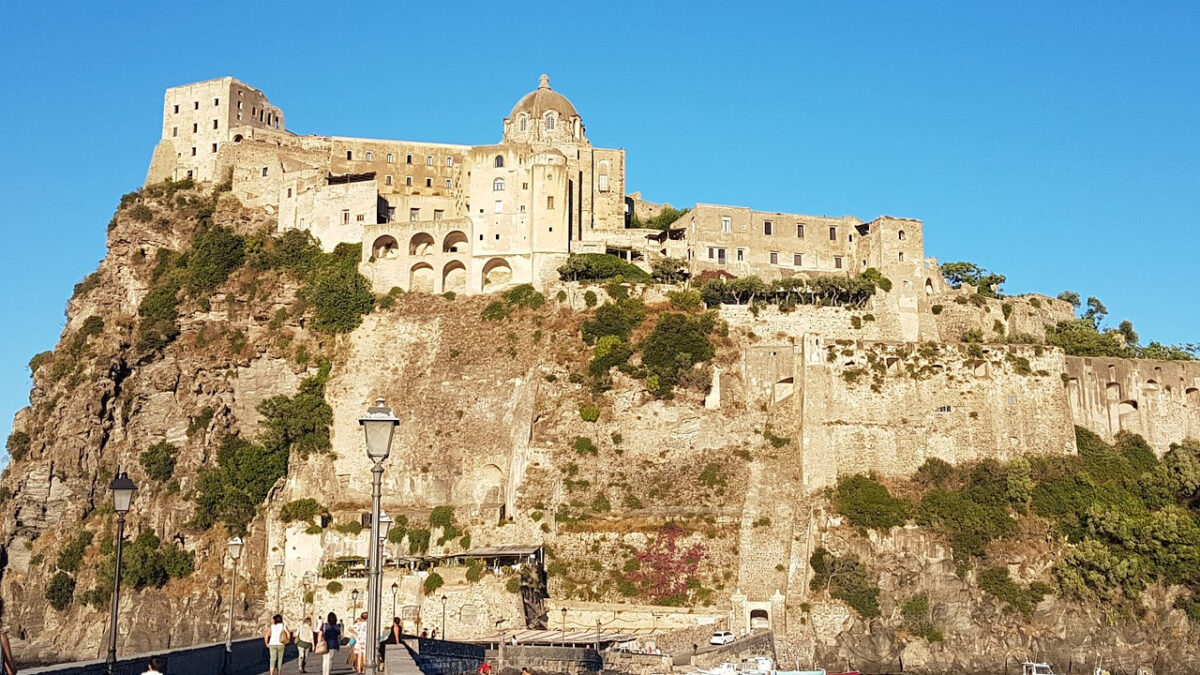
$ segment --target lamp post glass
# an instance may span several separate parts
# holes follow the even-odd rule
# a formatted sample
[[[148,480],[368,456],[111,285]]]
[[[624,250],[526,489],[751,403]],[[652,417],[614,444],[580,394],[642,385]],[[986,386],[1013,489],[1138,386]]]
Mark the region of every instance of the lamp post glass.
[[[367,670],[376,671],[378,664],[378,653],[374,646],[378,643],[379,626],[378,615],[379,611],[381,572],[380,557],[382,477],[383,471],[382,462],[388,458],[394,433],[399,421],[381,397],[358,419],[363,429],[367,455],[374,464],[372,471],[372,492],[371,531],[368,579],[368,594],[365,606],[368,614],[366,642],[368,646],[366,664]]]
[[[368,457],[377,462],[386,460],[390,452],[390,448],[395,429],[400,422],[392,413],[391,409],[385,405],[384,399],[378,398],[375,405],[369,408],[364,416],[359,419],[360,425],[363,427]]]
[[[126,514],[130,509],[133,496],[137,488],[126,472],[120,472],[112,482],[111,487],[113,494],[113,501],[114,511],[119,514]]]

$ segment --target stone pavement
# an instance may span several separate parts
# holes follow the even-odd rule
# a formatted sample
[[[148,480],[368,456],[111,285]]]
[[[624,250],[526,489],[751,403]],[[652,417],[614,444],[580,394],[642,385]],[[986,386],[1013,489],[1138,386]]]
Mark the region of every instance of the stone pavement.
[[[391,667],[386,671],[389,675],[423,675],[408,651],[391,648],[387,652],[388,663]],[[333,654],[330,671],[331,675],[349,675],[355,672],[347,662],[349,648],[344,648]],[[294,645],[289,645],[285,653],[285,661],[281,675],[294,675],[300,672]],[[306,672],[310,674],[321,675],[321,656],[309,654],[306,666]],[[264,658],[260,675],[268,675],[267,662]]]

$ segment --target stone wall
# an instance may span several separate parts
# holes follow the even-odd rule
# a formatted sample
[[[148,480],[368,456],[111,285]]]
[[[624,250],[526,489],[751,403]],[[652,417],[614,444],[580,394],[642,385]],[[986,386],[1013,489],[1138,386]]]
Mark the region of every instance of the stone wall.
[[[1067,397],[1074,423],[1089,429],[1110,441],[1121,430],[1142,435],[1160,455],[1167,451],[1170,445],[1186,438],[1200,438],[1200,363],[1191,362],[1091,357],[1066,357]]]
[[[601,672],[604,664],[601,655],[593,649],[568,647],[505,645],[498,649],[487,649],[486,660],[500,671],[517,670],[528,666],[533,672],[554,673],[565,673],[573,675]]]

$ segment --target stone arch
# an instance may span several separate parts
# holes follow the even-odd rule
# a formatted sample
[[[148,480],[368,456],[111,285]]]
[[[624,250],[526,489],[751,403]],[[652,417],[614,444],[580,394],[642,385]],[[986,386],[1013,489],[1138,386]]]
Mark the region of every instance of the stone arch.
[[[464,253],[468,252],[468,238],[466,234],[459,230],[454,230],[447,234],[443,241],[443,252],[452,253]]]
[[[765,630],[770,629],[770,620],[768,610],[759,608],[751,610],[749,614],[751,630]]]
[[[244,138],[242,134],[236,134],[233,139],[234,143],[238,143],[243,142]]]
[[[427,263],[418,263],[411,268],[410,276],[409,291],[431,293],[434,291],[434,285],[435,275],[433,267]]]
[[[481,469],[477,486],[476,498],[481,507],[490,507],[502,506],[505,502],[505,492],[504,485],[506,481],[504,472],[496,464],[488,464]]]
[[[1108,401],[1115,402],[1122,399],[1122,389],[1120,384],[1116,382],[1109,382],[1106,386],[1106,397]]]
[[[492,287],[508,285],[512,279],[512,269],[508,261],[503,258],[493,258],[486,263],[483,268],[481,275],[482,287],[485,291]]]
[[[392,235],[382,235],[376,239],[371,248],[371,256],[376,259],[395,258],[399,253],[398,241]]]
[[[904,230],[899,230],[898,233],[898,240],[903,241],[906,239],[906,234]]]
[[[502,155],[496,155],[494,159],[494,168],[504,168],[504,159]]]
[[[424,232],[419,232],[412,236],[409,245],[409,254],[415,256],[432,255],[435,251],[436,244],[432,235]]]
[[[1160,389],[1158,382],[1154,379],[1148,379],[1144,385],[1144,389],[1151,391],[1156,391]]]
[[[1138,409],[1138,402],[1135,400],[1129,399],[1120,402],[1118,405],[1118,414],[1122,417],[1129,414],[1136,413]]]
[[[775,404],[791,396],[794,392],[794,378],[788,377],[782,379],[775,383],[774,388],[774,395],[773,397]]]
[[[1184,396],[1185,394],[1185,402],[1190,406],[1200,406],[1200,389],[1193,387],[1185,388]]]
[[[466,267],[464,263],[460,261],[452,261],[444,266],[442,276],[444,292],[462,292],[466,290],[467,274]]]
[[[932,281],[930,278],[926,278],[924,286],[926,294],[931,296],[934,292],[934,289]]]

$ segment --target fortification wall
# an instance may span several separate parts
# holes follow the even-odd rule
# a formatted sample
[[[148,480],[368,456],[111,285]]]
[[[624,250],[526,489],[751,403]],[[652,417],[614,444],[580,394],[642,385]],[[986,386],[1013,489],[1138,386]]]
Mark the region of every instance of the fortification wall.
[[[1169,449],[1169,445],[1189,437],[1200,438],[1200,363],[1192,362],[1090,357],[1065,357],[1065,365],[1067,398],[1073,422],[1111,440],[1120,430],[1140,434],[1161,454]]]
[[[1031,336],[1037,340],[1045,340],[1045,325],[1075,318],[1074,309],[1069,303],[1042,295],[1032,294],[1001,299],[981,298],[975,295],[974,289],[964,288],[946,293],[931,295],[929,299],[930,307],[937,330],[937,339],[944,341],[957,341],[967,330],[978,329],[988,340],[1016,335]]]
[[[954,463],[990,457],[1008,459],[1023,454],[1068,454],[1075,451],[1071,415],[1062,378],[1064,359],[1060,351],[1026,346],[930,345],[829,342],[807,337],[792,358],[797,395],[775,401],[777,416],[799,416],[802,433],[801,448],[805,488],[812,489],[833,483],[839,474],[875,471],[884,475],[900,475],[914,472],[927,458],[935,456]]]

